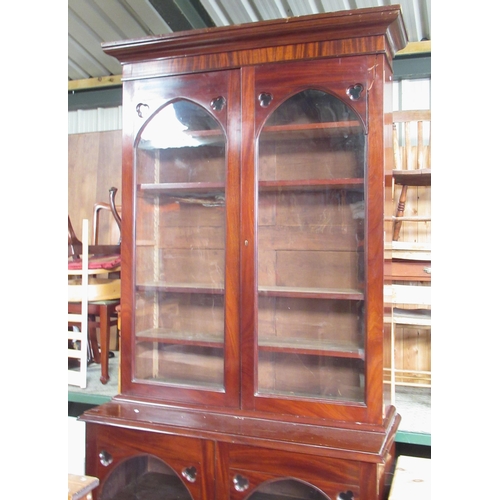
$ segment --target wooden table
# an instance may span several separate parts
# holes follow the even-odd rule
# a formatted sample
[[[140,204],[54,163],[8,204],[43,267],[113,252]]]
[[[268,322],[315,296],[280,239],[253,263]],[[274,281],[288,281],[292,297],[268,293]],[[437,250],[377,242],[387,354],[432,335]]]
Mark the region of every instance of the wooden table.
[[[98,478],[90,476],[76,475],[72,474],[68,474],[68,500],[88,499],[92,500],[92,494],[90,493],[94,488],[98,486],[99,482]]]
[[[395,472],[389,496],[389,500],[422,500],[431,498],[431,460],[429,459],[400,455],[397,460]]]

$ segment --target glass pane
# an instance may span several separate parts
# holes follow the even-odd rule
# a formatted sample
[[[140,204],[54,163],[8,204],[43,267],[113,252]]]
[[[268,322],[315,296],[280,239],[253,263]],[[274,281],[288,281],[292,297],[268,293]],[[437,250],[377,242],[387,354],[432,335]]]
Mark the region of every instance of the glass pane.
[[[290,98],[277,108],[267,121],[259,138],[258,201],[258,286],[259,296],[258,319],[258,393],[329,400],[364,401],[364,234],[365,220],[364,197],[365,137],[362,125],[356,114],[338,98],[322,91],[306,90]]]
[[[225,137],[217,121],[201,107],[188,101],[179,101],[162,108],[143,130],[136,151],[137,192],[136,241],[136,326],[135,379],[187,387],[224,389],[224,294],[225,272]]]
[[[192,496],[175,471],[165,463],[159,459],[150,455],[138,455],[121,462],[109,475],[103,483],[101,496],[101,500],[113,500],[167,498],[174,498],[178,500],[192,500]]]
[[[299,500],[328,500],[328,497],[317,488],[307,483],[294,479],[282,479],[278,480],[270,481],[259,486],[256,491],[249,496],[247,500],[278,500],[282,499]]]

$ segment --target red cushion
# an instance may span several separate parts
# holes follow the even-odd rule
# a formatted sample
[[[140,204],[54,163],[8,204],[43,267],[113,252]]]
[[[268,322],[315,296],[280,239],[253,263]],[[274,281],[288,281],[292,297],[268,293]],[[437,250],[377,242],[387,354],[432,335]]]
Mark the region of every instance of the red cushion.
[[[115,255],[99,256],[95,257],[90,257],[88,267],[90,269],[113,269],[121,265],[121,255]],[[78,270],[82,269],[82,259],[74,259],[76,260],[68,259],[68,269],[73,270]]]

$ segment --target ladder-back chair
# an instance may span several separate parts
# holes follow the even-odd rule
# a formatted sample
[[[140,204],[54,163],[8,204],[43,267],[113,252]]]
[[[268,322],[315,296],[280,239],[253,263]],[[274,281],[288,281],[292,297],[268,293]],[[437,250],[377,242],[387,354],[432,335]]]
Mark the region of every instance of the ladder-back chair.
[[[68,348],[68,357],[69,361],[68,374],[68,384],[86,388],[87,382],[87,360],[88,338],[87,332],[88,324],[88,220],[84,219],[82,223],[82,247],[81,264],[80,269],[74,270],[68,269],[68,282],[73,284],[68,286],[68,301],[72,301],[79,306],[68,311],[68,342],[72,341],[72,348]],[[73,359],[77,359],[77,366],[78,370],[72,369],[71,362]],[[74,233],[72,226],[70,230]]]

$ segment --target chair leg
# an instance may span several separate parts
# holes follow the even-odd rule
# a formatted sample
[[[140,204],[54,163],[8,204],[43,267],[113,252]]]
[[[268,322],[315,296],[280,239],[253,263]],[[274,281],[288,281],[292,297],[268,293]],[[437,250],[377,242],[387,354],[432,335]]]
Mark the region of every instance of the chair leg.
[[[408,185],[403,185],[401,191],[398,204],[397,210],[396,217],[401,217],[404,215],[406,202],[407,192]],[[402,222],[401,220],[397,220],[394,222],[393,235],[393,241],[398,241]]]
[[[109,380],[109,354],[110,332],[111,315],[110,306],[106,305],[100,305],[100,321],[99,325],[100,329],[100,339],[101,351],[100,355],[101,359],[101,375],[100,380],[102,384],[106,384]]]
[[[88,328],[88,334],[90,350],[90,357],[89,362],[94,362],[100,365],[101,361],[101,356],[97,339],[97,319],[95,315],[89,315]]]

